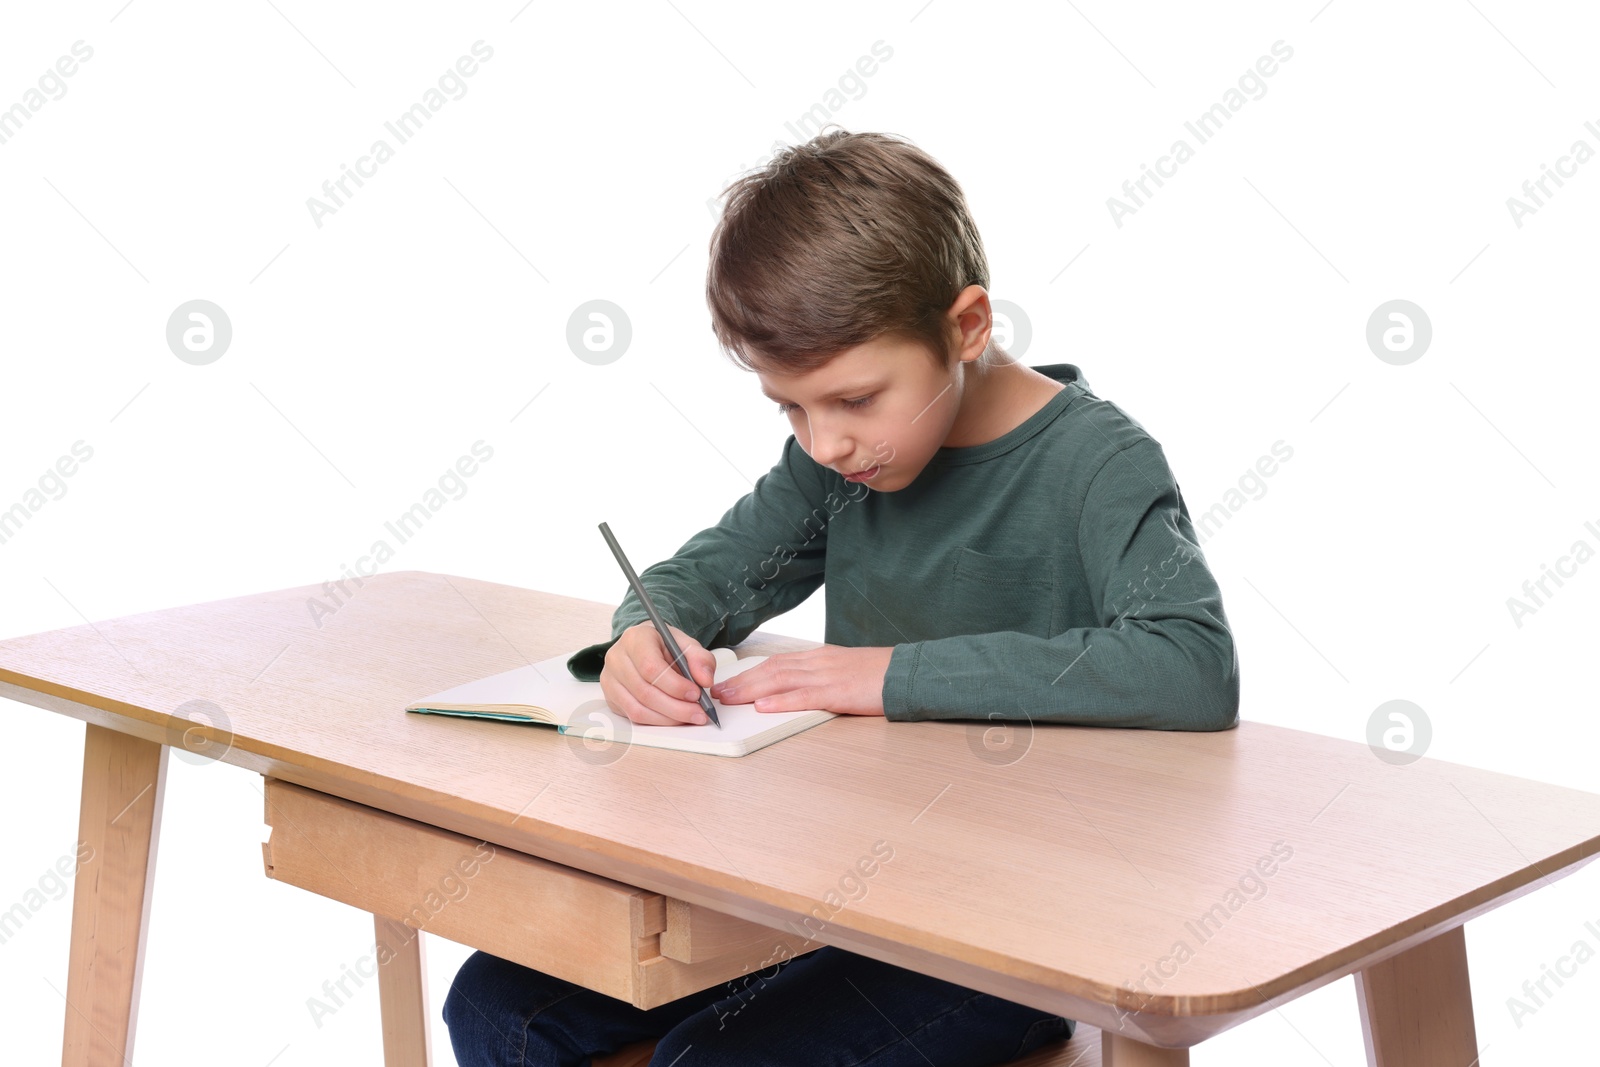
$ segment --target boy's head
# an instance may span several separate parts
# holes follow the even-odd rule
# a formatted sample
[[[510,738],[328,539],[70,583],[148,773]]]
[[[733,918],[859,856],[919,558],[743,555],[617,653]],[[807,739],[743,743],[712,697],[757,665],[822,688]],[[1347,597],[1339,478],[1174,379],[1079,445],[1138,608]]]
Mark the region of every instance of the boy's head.
[[[937,365],[944,365],[949,340],[943,316],[958,294],[969,285],[989,287],[989,271],[981,240],[958,183],[932,158],[908,142],[886,134],[833,129],[777,155],[766,166],[735,181],[724,194],[726,204],[711,239],[707,298],[717,339],[742,367],[800,372],[822,365],[834,354],[889,332],[921,341]]]
[[[815,460],[847,474],[900,457],[897,486],[872,478],[874,489],[907,485],[943,440],[959,407],[960,391],[936,412],[925,409],[958,378],[957,365],[984,353],[989,335],[988,266],[980,237],[957,181],[929,155],[899,137],[834,129],[779,154],[764,167],[735,181],[726,192],[725,208],[711,239],[706,295],[718,341],[737,363],[761,376],[764,394],[780,399],[802,443]],[[846,386],[875,386],[837,397],[826,395]]]

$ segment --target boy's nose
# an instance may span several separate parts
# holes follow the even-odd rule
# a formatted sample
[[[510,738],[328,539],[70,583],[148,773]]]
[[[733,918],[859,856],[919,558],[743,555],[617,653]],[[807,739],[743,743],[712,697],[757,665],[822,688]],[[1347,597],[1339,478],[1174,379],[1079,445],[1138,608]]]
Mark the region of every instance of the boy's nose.
[[[819,434],[814,432],[812,438],[811,456],[819,465],[835,467],[841,462],[848,459],[854,452],[853,442],[846,436],[823,433]]]
[[[809,438],[809,446],[807,450],[812,459],[820,465],[836,467],[839,462],[846,460],[854,453],[854,442],[848,435],[836,432],[808,417],[806,427]]]

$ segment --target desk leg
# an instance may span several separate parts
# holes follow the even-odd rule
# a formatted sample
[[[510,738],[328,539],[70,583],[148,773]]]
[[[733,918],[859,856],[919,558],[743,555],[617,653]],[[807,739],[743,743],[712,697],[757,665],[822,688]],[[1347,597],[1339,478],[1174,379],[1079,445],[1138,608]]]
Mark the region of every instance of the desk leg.
[[[427,994],[422,932],[382,916],[374,915],[377,943],[389,946],[394,954],[379,966],[379,985],[385,1067],[430,1067]]]
[[[167,762],[166,746],[86,723],[79,835],[80,864],[75,879],[62,1060],[63,1067],[112,1067],[131,1062]]]
[[[1464,926],[1458,926],[1354,975],[1369,1067],[1476,1067],[1479,1063],[1464,937]]]
[[[1101,1067],[1188,1067],[1190,1060],[1188,1048],[1172,1049],[1155,1047],[1107,1030],[1102,1030],[1101,1055]]]

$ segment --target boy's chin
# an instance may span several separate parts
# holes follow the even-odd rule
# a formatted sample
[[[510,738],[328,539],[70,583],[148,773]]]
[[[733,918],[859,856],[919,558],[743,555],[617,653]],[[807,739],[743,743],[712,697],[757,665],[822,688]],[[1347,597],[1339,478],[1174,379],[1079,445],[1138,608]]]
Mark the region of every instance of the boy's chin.
[[[916,478],[915,473],[907,480],[899,470],[888,472],[881,472],[870,480],[849,483],[853,486],[862,486],[876,492],[894,492],[903,488]]]

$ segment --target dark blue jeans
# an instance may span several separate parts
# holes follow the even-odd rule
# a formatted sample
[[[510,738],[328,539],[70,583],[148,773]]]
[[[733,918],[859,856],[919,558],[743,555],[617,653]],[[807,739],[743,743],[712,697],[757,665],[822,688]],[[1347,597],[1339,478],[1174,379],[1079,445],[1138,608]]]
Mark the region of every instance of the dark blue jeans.
[[[480,951],[468,958],[457,974],[442,1009],[459,1067],[590,1067],[591,1057],[606,1055],[636,1041],[659,1038],[650,1067],[928,1067],[988,1067],[1015,1059],[1049,1042],[1072,1035],[1076,1022],[827,945],[728,982],[648,1010]]]

